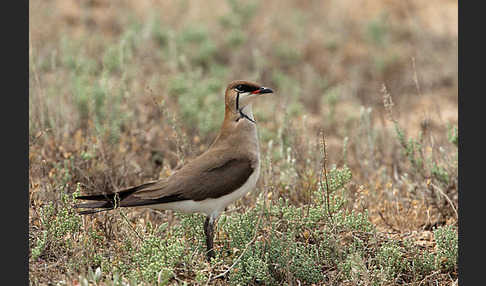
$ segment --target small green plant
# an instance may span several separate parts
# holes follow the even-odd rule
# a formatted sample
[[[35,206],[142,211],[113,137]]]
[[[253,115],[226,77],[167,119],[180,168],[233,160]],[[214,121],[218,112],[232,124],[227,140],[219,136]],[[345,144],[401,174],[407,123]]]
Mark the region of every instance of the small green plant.
[[[428,275],[434,271],[435,269],[435,257],[434,253],[426,251],[416,250],[413,256],[411,261],[412,267],[412,272],[415,277],[424,277]]]
[[[325,101],[325,105],[329,107],[328,119],[329,123],[330,126],[334,125],[335,121],[336,106],[339,101],[340,97],[340,92],[339,87],[334,87],[336,88],[332,88],[325,93],[324,97],[323,97]]]
[[[77,109],[79,117],[79,121],[82,126],[86,126],[88,121],[90,117],[90,113],[89,90],[88,92],[89,79],[84,76],[73,76],[72,81],[73,90],[73,94],[75,105]]]
[[[159,17],[155,16],[153,16],[149,22],[150,28],[150,35],[157,44],[161,47],[165,47],[168,45],[169,37],[169,28],[161,21]]]
[[[224,103],[221,96],[221,81],[216,76],[221,72],[215,71],[215,75],[205,79],[200,72],[189,72],[183,75],[172,78],[169,82],[168,90],[169,94],[176,99],[181,111],[181,117],[187,127],[193,132],[197,132],[204,136],[208,134],[210,131],[218,129],[224,113]]]
[[[454,226],[451,225],[438,228],[434,231],[434,237],[436,241],[437,245],[436,261],[437,267],[446,271],[457,270],[458,246],[458,239],[457,228]]]
[[[458,147],[458,130],[457,126],[449,126],[448,131],[448,140],[457,147]]]
[[[132,23],[123,33],[120,37],[119,41],[113,44],[106,49],[103,58],[103,66],[105,70],[109,73],[123,73],[124,69],[128,62],[132,59],[134,54],[134,50],[137,46],[140,41],[140,34],[141,26],[136,23]]]
[[[193,68],[197,67],[208,68],[216,61],[216,56],[218,49],[210,34],[208,29],[203,25],[198,25],[196,26],[192,26],[185,28],[177,35],[176,42],[181,51],[179,53],[182,55],[180,64],[192,67]],[[183,62],[186,58],[189,62],[187,63]]]
[[[139,250],[135,252],[132,258],[135,265],[138,265],[139,269],[133,269],[132,275],[144,281],[156,281],[158,277],[162,277],[163,281],[167,281],[173,277],[171,273],[176,264],[178,263],[185,252],[185,246],[179,237],[175,236],[167,237],[160,235],[145,236]]]
[[[378,250],[377,255],[378,264],[381,266],[381,270],[385,273],[386,277],[390,280],[394,278],[399,274],[406,270],[407,266],[407,260],[403,255],[401,247],[394,243],[390,242],[386,243]]]
[[[275,82],[276,87],[274,88],[281,90],[285,90],[288,96],[284,99],[286,103],[286,113],[290,118],[294,118],[302,114],[303,114],[304,108],[303,104],[301,103],[299,99],[301,95],[301,90],[299,82],[296,79],[282,71],[278,70],[274,70],[272,73],[272,81]]]
[[[227,0],[228,5],[230,9],[228,13],[220,17],[219,21],[223,29],[227,31],[227,35],[225,38],[225,45],[229,48],[236,48],[241,46],[247,41],[248,37],[245,27],[254,17],[254,13],[257,8],[257,4],[253,2],[246,1],[232,0]]]
[[[422,129],[416,138],[406,136],[404,130],[393,116],[393,101],[384,84],[382,89],[384,106],[387,113],[388,119],[392,121],[395,133],[402,151],[403,156],[406,158],[410,165],[410,172],[414,178],[418,180],[426,191],[431,194],[438,193],[438,195],[433,197],[433,201],[436,206],[441,206],[440,199],[445,198],[457,217],[456,207],[449,197],[449,195],[443,191],[441,187],[447,188],[449,192],[457,192],[457,188],[455,182],[457,182],[457,161],[450,160],[448,154],[444,153],[445,148],[441,146],[437,147],[437,144],[427,143],[424,133],[428,125],[422,125]],[[453,143],[456,137],[454,129],[449,129],[449,143]],[[457,157],[457,145],[451,150]],[[439,211],[448,216],[446,211],[439,207]],[[441,156],[437,158],[432,151],[438,152]]]
[[[31,259],[36,260],[42,256],[53,256],[55,257],[69,251],[69,247],[73,241],[63,239],[67,235],[73,235],[81,230],[81,218],[79,217],[71,206],[74,200],[73,196],[68,194],[63,191],[60,196],[60,206],[52,202],[47,204],[40,209],[40,227],[42,230],[42,236],[37,238],[31,250]],[[59,250],[62,253],[58,253]]]
[[[284,67],[286,67],[299,64],[298,63],[302,57],[300,52],[295,48],[290,46],[284,45],[278,45],[275,50],[276,55],[281,62]]]
[[[384,13],[369,21],[366,27],[365,35],[368,40],[369,41],[376,46],[382,47],[388,44],[389,30],[389,26],[387,23],[387,14]]]

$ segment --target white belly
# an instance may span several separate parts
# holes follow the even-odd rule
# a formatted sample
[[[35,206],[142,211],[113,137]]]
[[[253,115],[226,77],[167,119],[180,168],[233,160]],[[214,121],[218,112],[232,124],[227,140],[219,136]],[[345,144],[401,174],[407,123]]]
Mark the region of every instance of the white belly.
[[[235,191],[231,193],[218,198],[210,198],[199,201],[189,200],[146,206],[149,208],[160,210],[172,210],[179,211],[187,213],[193,213],[197,212],[206,214],[207,216],[216,217],[230,204],[243,196],[250,191],[253,190],[259,177],[260,165],[259,163],[256,169],[244,184],[239,188]]]

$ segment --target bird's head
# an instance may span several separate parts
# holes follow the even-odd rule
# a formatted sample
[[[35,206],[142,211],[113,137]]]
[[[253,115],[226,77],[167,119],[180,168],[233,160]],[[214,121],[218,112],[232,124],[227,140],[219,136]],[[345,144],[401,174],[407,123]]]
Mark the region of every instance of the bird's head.
[[[270,89],[262,86],[256,83],[248,81],[238,80],[230,83],[227,87],[225,94],[225,101],[226,109],[228,109],[233,113],[239,113],[247,106],[253,102],[257,98],[274,92]]]

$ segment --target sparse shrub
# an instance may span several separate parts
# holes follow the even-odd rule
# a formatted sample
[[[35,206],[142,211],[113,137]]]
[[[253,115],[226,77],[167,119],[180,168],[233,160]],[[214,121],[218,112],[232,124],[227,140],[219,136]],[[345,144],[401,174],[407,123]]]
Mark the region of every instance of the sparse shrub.
[[[272,283],[273,279],[270,275],[270,273],[268,265],[268,261],[265,254],[261,243],[257,242],[243,255],[241,261],[237,267],[237,271],[233,271],[233,273],[230,277],[229,282],[233,285],[239,285],[265,283]]]
[[[457,208],[455,203],[449,197],[457,195],[457,160],[451,160],[445,150],[444,146],[453,153],[453,157],[457,157],[457,145],[450,146],[434,144],[432,139],[427,141],[424,137],[424,131],[427,131],[427,124],[422,124],[422,129],[416,138],[411,137],[407,137],[404,131],[393,114],[393,103],[392,98],[384,84],[382,90],[385,109],[387,113],[388,119],[392,121],[397,139],[402,149],[402,153],[409,163],[409,172],[417,182],[425,194],[429,195],[436,208],[446,217],[454,214],[457,219]],[[454,144],[454,130],[449,129],[449,143]],[[438,152],[439,156],[434,156],[434,152]]]
[[[216,76],[208,78],[204,78],[200,72],[188,72],[187,74],[176,77],[170,80],[168,90],[169,94],[175,98],[181,110],[181,117],[184,122],[186,127],[193,132],[197,132],[202,136],[206,136],[210,131],[217,130],[220,126],[224,113],[224,102],[221,93],[221,89],[220,80]]]
[[[457,228],[454,226],[451,225],[443,227],[437,228],[434,232],[434,236],[437,244],[437,248],[436,259],[437,267],[446,271],[457,270],[458,246],[458,239]]]
[[[128,27],[120,37],[120,40],[106,49],[103,58],[103,66],[107,72],[112,73],[125,73],[124,69],[126,64],[132,59],[134,52],[140,37],[140,25],[134,23],[129,27]]]
[[[216,44],[212,39],[207,28],[201,25],[184,28],[179,34],[176,39],[177,45],[181,50],[180,54],[189,60],[191,66],[198,67],[208,68],[212,65],[216,58],[215,57],[218,51]]]
[[[47,260],[54,258],[55,259],[64,253],[69,252],[72,241],[63,239],[68,235],[72,236],[81,230],[81,219],[72,208],[71,205],[74,200],[72,196],[63,191],[60,195],[61,203],[57,206],[51,202],[47,204],[40,209],[40,226],[42,235],[35,240],[32,248],[31,249],[31,260],[37,260],[40,256]]]
[[[435,267],[435,254],[427,251],[424,251],[416,250],[416,252],[412,258],[412,275],[413,275],[418,278],[420,277],[424,277],[428,275],[434,271]]]
[[[286,102],[286,113],[289,117],[293,118],[302,114],[304,110],[304,106],[299,100],[301,93],[300,84],[295,79],[281,71],[276,70],[272,72],[272,80],[276,85],[276,89],[285,90],[286,97],[283,102]]]
[[[323,98],[325,101],[325,105],[329,107],[329,111],[328,116],[329,126],[334,126],[335,122],[336,105],[338,102],[341,94],[339,89],[337,86],[336,88],[332,88],[326,92]]]
[[[290,67],[294,65],[297,65],[298,63],[301,59],[301,55],[299,51],[292,47],[291,47],[284,45],[278,45],[275,50],[276,55],[281,62],[284,68],[285,67]]]
[[[366,27],[366,35],[367,39],[377,46],[385,46],[388,42],[388,38],[389,30],[387,22],[387,15],[384,13],[369,21]]]
[[[166,47],[168,44],[169,38],[169,34],[168,27],[157,17],[152,17],[150,23],[150,34],[151,36],[160,47]]]
[[[180,238],[173,236],[168,237],[160,234],[158,235],[152,235],[144,237],[144,239],[138,250],[133,254],[133,263],[138,266],[138,269],[132,269],[132,275],[141,275],[137,277],[144,281],[156,281],[162,271],[163,281],[167,281],[174,277],[171,274],[172,270],[184,254],[185,246]]]
[[[407,261],[402,252],[401,247],[392,242],[386,243],[382,246],[380,248],[377,253],[377,257],[378,263],[381,267],[381,269],[385,274],[387,278],[391,280],[401,273],[406,270],[407,266]]]
[[[76,105],[79,116],[79,121],[82,127],[86,126],[90,115],[89,98],[89,93],[87,89],[88,84],[88,79],[85,77],[73,77],[73,93],[74,101]]]
[[[343,272],[343,276],[359,285],[364,284],[369,280],[368,274],[369,276],[369,271],[365,262],[367,257],[363,257],[362,253],[358,251],[354,253],[350,253],[338,266],[338,269]]]
[[[123,86],[118,90],[113,90],[107,87],[105,77],[99,82],[93,83],[85,76],[73,76],[74,93],[73,94],[79,116],[79,120],[81,124],[80,128],[87,128],[89,120],[92,120],[96,131],[102,135],[106,135],[112,144],[118,141],[121,129],[124,122],[129,116],[120,110],[121,101],[123,97]]]
[[[458,146],[458,130],[457,126],[450,126],[448,130],[448,138],[449,142],[453,143],[457,148]]]
[[[245,29],[246,25],[254,18],[254,13],[257,8],[257,3],[248,1],[232,0],[227,0],[228,5],[230,9],[230,12],[220,17],[219,21],[223,29],[227,31],[225,38],[225,44],[228,49],[237,48],[244,44],[247,41],[248,37],[247,33]]]

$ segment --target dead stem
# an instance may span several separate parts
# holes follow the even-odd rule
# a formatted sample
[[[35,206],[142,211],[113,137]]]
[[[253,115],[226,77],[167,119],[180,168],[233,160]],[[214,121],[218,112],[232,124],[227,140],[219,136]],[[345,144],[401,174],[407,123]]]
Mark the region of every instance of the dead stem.
[[[321,144],[323,156],[321,174],[321,176],[319,176],[319,180],[321,188],[322,190],[323,186],[322,179],[322,175],[324,176],[326,188],[326,194],[325,199],[328,213],[331,220],[333,220],[332,211],[331,213],[330,206],[330,200],[329,185],[328,180],[326,162],[327,164],[327,156],[326,143],[324,133],[322,129],[321,128],[320,134],[321,140]],[[323,200],[324,202],[324,197]]]

